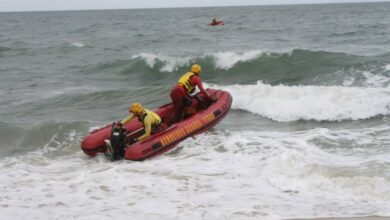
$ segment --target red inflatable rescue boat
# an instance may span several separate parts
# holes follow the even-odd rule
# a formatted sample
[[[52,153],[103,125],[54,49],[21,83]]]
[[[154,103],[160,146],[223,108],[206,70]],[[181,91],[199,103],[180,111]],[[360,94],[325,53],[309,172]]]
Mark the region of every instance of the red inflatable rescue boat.
[[[212,22],[207,25],[209,26],[220,26],[224,25],[224,21],[221,20],[221,21]]]
[[[134,143],[125,142],[123,155],[124,159],[133,160],[142,160],[162,153],[172,148],[182,141],[187,138],[203,132],[214,126],[224,118],[230,109],[232,101],[232,97],[228,92],[221,90],[207,89],[208,95],[213,95],[218,99],[208,106],[204,106],[204,98],[200,92],[192,97],[192,104],[187,109],[187,116],[182,120],[156,133],[145,140]],[[89,135],[85,137],[81,144],[81,148],[86,155],[93,156],[99,153],[107,153],[109,148],[110,140],[113,135],[112,130],[113,126],[111,124],[102,128],[92,131]],[[132,140],[140,136],[144,133],[143,127],[137,119],[134,119],[123,125],[124,130],[126,131],[126,140]],[[172,104],[166,104],[153,111],[161,116],[163,121],[167,121],[172,113]]]

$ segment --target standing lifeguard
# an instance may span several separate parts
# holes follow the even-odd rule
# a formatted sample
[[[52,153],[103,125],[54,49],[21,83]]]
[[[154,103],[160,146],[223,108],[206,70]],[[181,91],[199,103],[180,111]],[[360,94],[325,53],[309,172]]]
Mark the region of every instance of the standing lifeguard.
[[[183,117],[184,107],[191,105],[191,98],[189,95],[194,92],[196,87],[197,87],[209,103],[213,100],[207,93],[203,87],[202,82],[200,78],[201,66],[197,64],[194,64],[191,69],[191,71],[184,74],[172,88],[170,94],[173,104],[173,113],[168,122],[170,125],[179,121]]]

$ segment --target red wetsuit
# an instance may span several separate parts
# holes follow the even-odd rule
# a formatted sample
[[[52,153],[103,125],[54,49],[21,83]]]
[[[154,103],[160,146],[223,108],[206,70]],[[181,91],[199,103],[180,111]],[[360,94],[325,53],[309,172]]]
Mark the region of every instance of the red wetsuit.
[[[172,87],[170,94],[173,104],[173,113],[169,121],[169,124],[173,124],[181,119],[184,108],[184,101],[185,97],[193,92],[194,91],[187,91],[184,86],[178,83]],[[195,87],[197,86],[200,91],[206,99],[211,100],[211,99],[203,87],[200,77],[195,74],[194,75],[190,77],[189,81],[191,85]]]

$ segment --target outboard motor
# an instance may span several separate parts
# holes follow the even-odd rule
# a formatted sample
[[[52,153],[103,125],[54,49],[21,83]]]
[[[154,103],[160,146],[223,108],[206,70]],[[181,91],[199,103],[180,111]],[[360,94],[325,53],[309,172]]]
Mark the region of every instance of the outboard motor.
[[[108,149],[111,155],[107,155],[110,156],[112,161],[121,159],[124,157],[124,153],[126,142],[125,144],[126,136],[126,129],[122,128],[122,124],[119,124],[113,123],[112,127],[111,136],[109,142],[107,141],[109,140],[106,141]]]

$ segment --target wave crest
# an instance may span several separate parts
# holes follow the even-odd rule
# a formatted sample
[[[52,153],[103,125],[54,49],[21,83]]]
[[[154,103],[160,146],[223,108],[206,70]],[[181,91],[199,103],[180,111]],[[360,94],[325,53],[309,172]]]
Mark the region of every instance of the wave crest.
[[[189,66],[193,63],[196,62],[202,63],[206,65],[210,64],[214,66],[218,69],[224,70],[228,70],[235,66],[236,64],[249,61],[254,60],[260,57],[264,53],[259,50],[252,50],[254,51],[238,52],[230,52],[232,51],[224,52],[210,53],[198,56],[176,57],[164,55],[159,55],[151,53],[141,53],[137,55],[132,56],[132,59],[141,59],[151,68],[155,68],[158,64],[160,72],[171,72],[176,71],[181,68]]]
[[[104,73],[109,72],[128,75],[129,74],[135,74],[140,78],[148,78],[148,80],[155,80],[155,76],[163,76],[179,74],[189,70],[190,66],[195,63],[200,64],[204,70],[202,74],[203,79],[207,81],[211,80],[222,81],[226,84],[232,84],[236,83],[247,84],[260,80],[271,85],[285,84],[283,85],[320,85],[327,86],[331,85],[336,86],[388,87],[390,82],[389,68],[387,58],[376,58],[352,55],[348,54],[322,51],[313,51],[300,49],[296,49],[289,52],[282,53],[257,50],[252,50],[241,52],[234,52],[230,51],[222,52],[208,53],[190,56],[174,56],[150,53],[141,53],[133,56],[129,59],[119,60],[113,60],[96,65],[86,72],[95,73],[99,72]]]
[[[244,110],[250,112],[281,122],[287,122],[301,120],[330,121],[353,120],[365,119],[377,116],[390,114],[390,88],[361,88],[355,87],[327,86],[288,86],[282,85],[272,86],[259,82],[254,85],[239,85],[221,86],[211,85],[211,87],[225,90],[230,92],[233,97],[233,101],[232,108]]]

